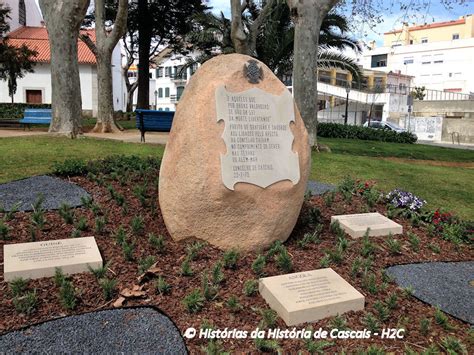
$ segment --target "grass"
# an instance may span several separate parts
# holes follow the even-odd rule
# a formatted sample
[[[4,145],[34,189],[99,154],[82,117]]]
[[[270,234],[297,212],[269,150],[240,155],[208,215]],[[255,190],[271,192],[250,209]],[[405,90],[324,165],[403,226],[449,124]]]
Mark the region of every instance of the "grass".
[[[18,137],[0,138],[0,183],[25,178],[30,176],[50,173],[52,166],[55,161],[63,161],[68,158],[81,158],[85,160],[103,158],[109,155],[115,154],[119,154],[143,156],[162,156],[164,150],[164,146],[133,143],[126,143],[118,141],[87,138],[72,140],[67,138],[57,137],[32,136],[28,137]]]
[[[474,219],[474,184],[471,183],[474,166],[474,151],[423,145],[414,145],[341,139],[324,138],[318,141],[331,147],[332,153],[313,154],[311,178],[322,182],[338,184],[347,174],[360,179],[376,180],[379,189],[386,191],[396,188],[405,189],[427,200],[429,208],[434,209],[441,206],[455,212],[465,219]],[[37,137],[22,137],[0,138],[0,183],[36,175],[49,173],[54,162],[72,158],[95,159],[115,154],[146,156],[163,156],[164,146],[85,138],[74,140],[57,137],[35,136]],[[437,166],[433,164],[443,162],[464,164],[470,166]]]

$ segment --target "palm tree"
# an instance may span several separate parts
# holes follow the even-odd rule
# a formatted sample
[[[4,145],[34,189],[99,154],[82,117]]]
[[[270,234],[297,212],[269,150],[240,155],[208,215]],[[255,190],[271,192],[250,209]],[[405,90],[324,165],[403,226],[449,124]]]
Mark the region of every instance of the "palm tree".
[[[281,79],[286,74],[292,72],[294,29],[288,6],[283,3],[276,3],[261,27],[258,36],[255,57],[262,61]],[[359,53],[362,49],[359,43],[348,35],[349,27],[346,17],[332,13],[325,18],[321,27],[319,46],[318,65],[321,69],[336,68],[349,71],[356,82],[362,78],[362,73],[356,62],[339,51],[349,48]],[[198,58],[189,61],[188,65],[197,62],[202,63],[218,54],[235,52],[230,35],[231,23],[222,13],[218,16],[209,12],[199,15],[193,19],[195,29],[189,33],[186,40],[196,49],[202,53]],[[244,20],[244,24],[248,26],[258,16],[260,8],[254,6]]]

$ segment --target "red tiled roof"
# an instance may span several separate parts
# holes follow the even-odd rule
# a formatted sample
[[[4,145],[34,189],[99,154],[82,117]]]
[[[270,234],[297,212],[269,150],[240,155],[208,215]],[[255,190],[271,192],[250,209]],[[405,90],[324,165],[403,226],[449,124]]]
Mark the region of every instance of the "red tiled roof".
[[[24,44],[29,48],[38,52],[37,56],[32,60],[36,62],[47,63],[51,62],[50,46],[47,31],[45,27],[30,27],[24,26],[8,34],[9,43],[14,46],[19,47]],[[82,64],[96,64],[96,59],[94,55],[83,41],[78,40],[78,61]],[[95,43],[95,30],[84,30],[80,33],[87,33]]]
[[[433,23],[432,24],[420,25],[411,27],[407,27],[409,31],[413,31],[427,29],[440,27],[444,27],[454,25],[464,24],[465,23],[465,19],[464,18],[462,19],[449,21]],[[383,34],[391,34],[398,33],[402,32],[402,28],[398,30],[390,31]]]

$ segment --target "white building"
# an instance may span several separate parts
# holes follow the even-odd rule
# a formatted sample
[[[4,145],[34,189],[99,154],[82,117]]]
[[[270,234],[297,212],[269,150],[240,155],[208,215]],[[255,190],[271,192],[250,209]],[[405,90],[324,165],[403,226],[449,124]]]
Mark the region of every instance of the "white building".
[[[150,67],[150,107],[157,110],[170,111],[175,111],[181,96],[188,82],[199,66],[199,64],[195,63],[191,65],[187,65],[188,61],[195,59],[198,53],[191,53],[187,55],[183,55],[179,53],[175,53],[165,47],[153,60],[153,64]],[[128,73],[131,82],[135,81],[137,76],[137,66],[131,66]],[[137,101],[137,91],[134,94],[134,105]]]
[[[23,21],[23,17],[15,14],[21,14],[22,1],[6,1],[11,9],[11,28],[16,29],[8,34],[10,44],[18,47],[24,44],[31,49],[37,51],[37,55],[33,60],[37,63],[34,67],[34,73],[27,73],[24,78],[18,79],[17,91],[14,97],[14,102],[21,103],[51,103],[51,88],[50,47],[46,28],[41,25],[41,21],[35,15],[39,10],[34,0],[23,2],[26,7],[26,22]],[[98,107],[97,76],[96,58],[86,45],[79,39],[78,44],[78,51],[79,71],[81,87],[82,109],[95,117]],[[113,98],[114,110],[124,110],[125,94],[126,92],[121,70],[121,54],[120,45],[117,45],[112,54]],[[11,102],[8,92],[8,86],[6,81],[0,81],[0,102]],[[92,30],[87,32],[91,39],[95,41],[95,32]],[[33,14],[31,20],[28,14]],[[31,7],[37,10],[29,9]],[[27,26],[22,25],[25,22]]]
[[[411,27],[405,24],[402,29],[384,33],[384,46],[377,48],[373,45],[371,49],[366,50],[363,54],[361,62],[364,68],[396,72],[414,77],[413,84],[417,86],[424,86],[428,89],[449,92],[468,93],[474,93],[474,22],[472,14],[456,20]]]
[[[9,22],[11,32],[22,26],[27,26],[38,27],[42,26],[42,16],[40,11],[37,5],[36,0],[0,0],[0,2],[7,6],[6,7],[10,8],[10,13],[9,15],[11,19]]]

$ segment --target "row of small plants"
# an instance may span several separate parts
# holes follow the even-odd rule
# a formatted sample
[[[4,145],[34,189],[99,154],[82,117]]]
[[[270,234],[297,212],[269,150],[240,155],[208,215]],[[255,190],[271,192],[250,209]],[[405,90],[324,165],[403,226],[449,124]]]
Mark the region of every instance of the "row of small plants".
[[[417,141],[417,137],[413,134],[409,132],[403,132],[399,133],[392,130],[382,129],[376,129],[367,127],[334,123],[322,123],[318,123],[317,135],[320,137],[333,138],[341,138],[365,140],[412,144]]]
[[[24,110],[28,108],[45,109],[50,109],[52,104],[40,104],[18,103],[0,103],[0,119],[18,119],[23,118]]]

